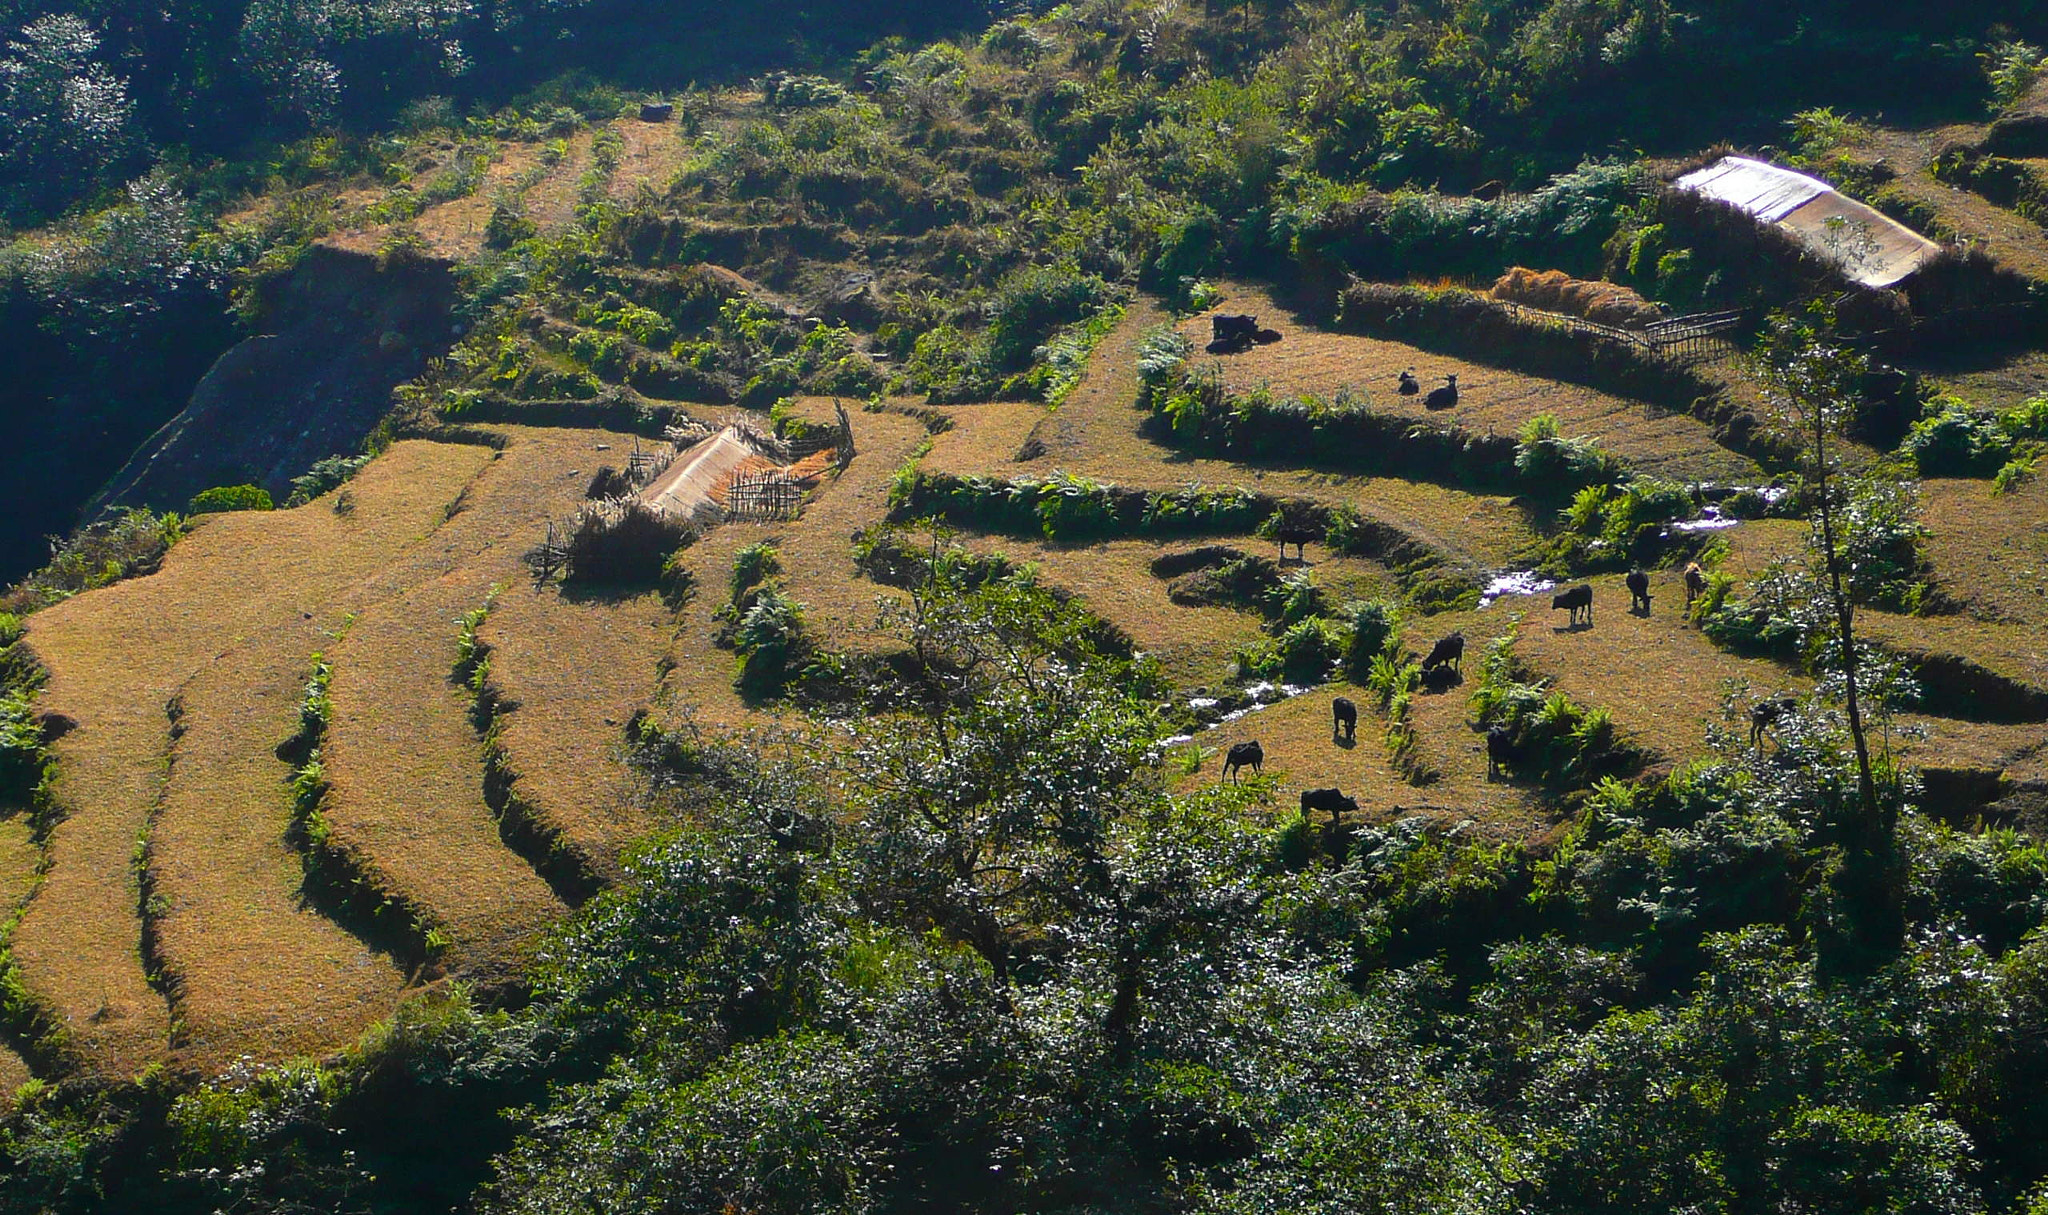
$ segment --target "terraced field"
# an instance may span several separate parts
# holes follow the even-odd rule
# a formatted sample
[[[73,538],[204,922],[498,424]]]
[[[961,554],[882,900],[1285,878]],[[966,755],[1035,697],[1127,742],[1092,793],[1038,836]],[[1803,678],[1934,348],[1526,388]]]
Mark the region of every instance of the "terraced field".
[[[857,456],[811,492],[798,519],[718,525],[676,557],[695,593],[536,586],[522,556],[582,502],[593,472],[647,438],[593,428],[500,426],[394,444],[344,488],[297,509],[207,518],[154,575],[79,596],[31,617],[28,642],[51,671],[42,706],[57,727],[53,798],[63,817],[40,843],[21,819],[0,819],[0,910],[24,909],[7,942],[28,993],[56,1034],[0,1048],[0,1093],[34,1072],[129,1076],[157,1062],[213,1071],[246,1054],[269,1060],[330,1050],[444,975],[490,983],[510,975],[538,932],[617,874],[621,853],[661,819],[623,752],[636,713],[730,737],[804,722],[799,708],[735,690],[735,655],[717,642],[735,553],[772,540],[812,638],[830,652],[873,655],[896,644],[876,619],[893,592],[858,575],[852,537],[888,516],[899,469],[1023,479],[1065,472],[1147,491],[1238,488],[1352,508],[1474,584],[1529,566],[1556,522],[1555,507],[1426,478],[1353,475],[1313,450],[1257,463],[1193,457],[1158,440],[1138,406],[1137,347],[1148,330],[1170,324],[1199,339],[1205,322],[1139,297],[1097,345],[1082,377],[1057,409],[1009,401],[932,408],[899,399],[852,415]],[[1216,780],[1225,747],[1259,739],[1276,814],[1306,788],[1341,787],[1376,821],[1418,813],[1502,839],[1542,839],[1564,820],[1557,792],[1513,775],[1492,778],[1469,698],[1483,647],[1520,617],[1518,656],[1538,680],[1612,716],[1655,773],[1702,756],[1725,703],[1811,687],[1793,668],[1719,648],[1683,618],[1677,574],[1658,572],[1649,615],[1630,615],[1618,575],[1597,577],[1594,626],[1568,629],[1540,596],[1402,620],[1410,649],[1457,629],[1467,636],[1466,678],[1412,697],[1415,762],[1398,771],[1364,690],[1329,683],[1253,707],[1166,749],[1165,770],[1183,786]],[[1990,501],[1985,482],[1929,482],[1924,493],[1934,579],[1951,616],[1865,615],[1865,635],[1889,649],[1996,682],[2001,711],[1909,716],[1906,761],[2020,785],[2048,781],[2044,719],[2027,696],[2048,696],[2040,629],[2048,623],[2048,484]],[[1548,412],[1572,435],[1594,436],[1635,470],[1677,480],[1756,481],[1765,474],[1690,416],[1393,342],[1321,331],[1251,284],[1228,284],[1225,305],[1281,327],[1283,341],[1212,362],[1232,388],[1350,396],[1394,417],[1501,436]],[[1206,542],[1271,553],[1250,534],[1063,542],[966,532],[962,544],[1028,564],[1155,657],[1184,699],[1240,692],[1239,656],[1271,633],[1257,612],[1176,602],[1152,564],[1163,554]],[[672,127],[620,122],[618,168],[595,174],[597,135],[586,131],[559,148],[505,144],[474,193],[429,209],[414,224],[443,256],[474,255],[492,205],[509,200],[551,230],[596,188],[617,196],[671,177],[685,148]],[[294,818],[292,738],[316,653],[330,666],[317,819]],[[1310,542],[1301,568],[1332,603],[1402,595],[1403,571]],[[1720,533],[1738,589],[1803,540],[1803,524],[1760,520]],[[458,617],[484,606],[485,704],[455,676]],[[1434,413],[1392,391],[1396,372],[1460,376],[1460,405]],[[1355,740],[1333,735],[1329,700],[1342,692],[1367,705]],[[625,395],[646,419],[666,410],[716,420],[713,406]],[[588,402],[544,402],[555,419],[600,416]],[[832,402],[807,398],[791,408],[809,422],[829,421]],[[390,231],[363,226],[337,239],[374,248]]]

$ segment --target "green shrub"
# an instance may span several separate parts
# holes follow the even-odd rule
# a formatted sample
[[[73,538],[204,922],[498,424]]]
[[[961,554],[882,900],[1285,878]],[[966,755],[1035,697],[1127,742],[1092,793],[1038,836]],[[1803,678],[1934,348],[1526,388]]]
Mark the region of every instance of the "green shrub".
[[[2048,440],[2048,396],[2037,396],[1999,414],[2000,425],[2016,439]]]
[[[1642,759],[1633,747],[1620,741],[1608,710],[1585,708],[1561,692],[1548,690],[1544,682],[1530,679],[1513,651],[1518,635],[1518,624],[1489,643],[1480,665],[1480,677],[1469,702],[1474,722],[1481,727],[1504,726],[1508,731],[1516,770],[1557,786],[1576,788],[1632,771]]]
[[[185,534],[185,520],[171,512],[159,514],[138,507],[85,527],[56,543],[50,563],[7,590],[0,598],[0,609],[15,615],[32,612],[76,593],[156,571],[167,551]]]
[[[1113,530],[1117,509],[1112,493],[1114,487],[1088,478],[1057,472],[1036,488],[1037,509],[1043,533],[1047,539],[1059,541],[1081,540],[1108,534]]]
[[[299,506],[344,484],[369,463],[372,457],[368,454],[353,456],[334,455],[317,461],[301,476],[292,479],[292,490],[285,504],[288,508]]]
[[[2011,460],[2001,467],[1993,479],[1993,493],[2002,495],[2014,491],[2034,478],[2039,456],[2026,456]]]
[[[483,234],[483,243],[487,249],[504,250],[539,235],[538,225],[524,214],[520,207],[502,202],[493,203]]]
[[[735,554],[730,582],[730,602],[735,608],[743,606],[751,592],[782,572],[779,548],[769,541],[760,541],[742,548]]]
[[[1034,352],[1061,327],[1078,322],[1119,299],[1120,293],[1096,276],[1084,274],[1072,266],[1030,266],[1011,273],[998,284],[991,304],[985,342],[987,363],[1000,370],[1016,370],[1028,365]]]
[[[1555,414],[1543,413],[1530,418],[1519,434],[1512,465],[1519,480],[1530,492],[1554,497],[1579,491],[1582,487],[1614,484],[1622,478],[1626,468],[1618,458],[1601,448],[1596,441],[1585,437],[1561,438]]]
[[[1324,617],[1312,617],[1287,628],[1279,637],[1257,643],[1241,651],[1238,656],[1239,676],[1247,678],[1283,679],[1291,683],[1307,685],[1320,684],[1331,678],[1345,654],[1349,638],[1343,624]]]
[[[804,632],[803,606],[787,594],[777,583],[771,582],[756,588],[732,632],[732,643],[741,658],[736,686],[759,695],[781,692],[795,678],[809,649]]]
[[[1989,477],[2013,457],[2014,439],[1993,413],[1974,409],[1952,398],[1939,398],[1929,406],[1935,411],[1914,425],[1900,445],[1901,453],[1913,460],[1922,477]]]
[[[275,508],[268,490],[251,484],[209,488],[194,496],[188,507],[188,515],[250,510],[267,511]]]
[[[1384,601],[1373,600],[1354,603],[1350,610],[1351,633],[1346,656],[1347,671],[1354,682],[1364,682],[1377,658],[1399,648],[1399,613],[1395,606]]]

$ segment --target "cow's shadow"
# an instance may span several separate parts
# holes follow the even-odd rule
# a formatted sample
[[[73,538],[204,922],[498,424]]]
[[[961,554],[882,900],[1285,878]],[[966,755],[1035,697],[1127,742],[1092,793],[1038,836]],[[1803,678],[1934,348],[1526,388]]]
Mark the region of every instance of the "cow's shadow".
[[[1553,633],[1576,633],[1590,631],[1593,627],[1592,621],[1576,621],[1563,626],[1553,626]]]
[[[1332,740],[1334,745],[1346,750],[1356,749],[1357,744],[1355,735],[1348,735],[1340,730],[1333,730]]]

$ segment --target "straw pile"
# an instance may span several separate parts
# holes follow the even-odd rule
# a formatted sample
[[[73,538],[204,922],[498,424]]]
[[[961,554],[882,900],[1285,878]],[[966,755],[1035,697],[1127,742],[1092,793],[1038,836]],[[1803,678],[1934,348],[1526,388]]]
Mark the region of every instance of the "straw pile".
[[[1640,328],[1661,318],[1661,311],[1630,288],[1604,281],[1574,279],[1560,271],[1536,271],[1516,266],[1494,283],[1491,292],[1493,298],[1624,328]]]

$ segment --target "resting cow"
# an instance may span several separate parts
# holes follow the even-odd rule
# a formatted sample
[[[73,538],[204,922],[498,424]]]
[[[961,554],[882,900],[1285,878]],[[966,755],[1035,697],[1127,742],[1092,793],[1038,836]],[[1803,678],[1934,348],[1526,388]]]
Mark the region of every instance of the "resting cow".
[[[1256,340],[1259,330],[1256,317],[1248,314],[1216,314],[1211,317],[1212,323],[1212,338],[1217,340],[1236,339],[1240,338],[1246,341]]]

